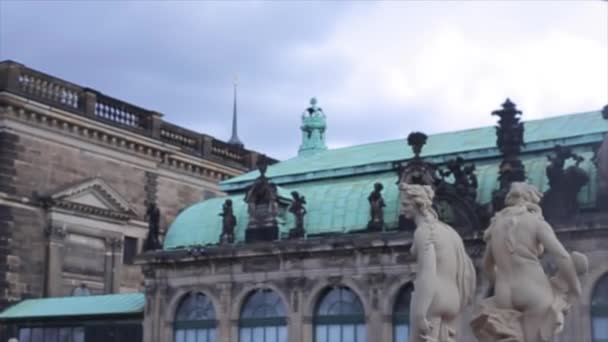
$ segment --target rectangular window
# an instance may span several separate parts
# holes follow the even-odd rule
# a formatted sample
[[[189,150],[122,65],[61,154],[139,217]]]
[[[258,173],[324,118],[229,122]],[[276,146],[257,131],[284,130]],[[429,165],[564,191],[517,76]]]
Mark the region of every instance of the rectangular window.
[[[138,247],[138,239],[136,238],[125,236],[124,240],[123,259],[123,264],[127,264],[128,265],[133,264],[134,259],[138,252],[137,245]]]

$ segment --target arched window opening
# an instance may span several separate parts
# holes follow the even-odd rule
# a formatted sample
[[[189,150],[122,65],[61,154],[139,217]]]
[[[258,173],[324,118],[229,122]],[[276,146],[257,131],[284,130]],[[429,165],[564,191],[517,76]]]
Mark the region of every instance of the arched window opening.
[[[239,342],[287,342],[287,323],[285,306],[278,294],[269,289],[259,289],[250,294],[242,308],[239,323]]]
[[[212,302],[207,296],[202,293],[191,293],[184,298],[180,304],[177,311],[174,323],[174,342],[216,342],[216,327],[217,323],[215,311]]]
[[[410,330],[409,316],[410,310],[411,297],[413,290],[413,283],[408,283],[401,288],[396,298],[393,309],[393,331],[394,341],[403,342],[408,342]]]
[[[595,286],[593,293],[591,304],[592,330],[593,338],[593,342],[608,342],[608,274],[604,274],[600,279]]]
[[[334,287],[327,290],[322,296],[316,307],[314,319],[314,329],[315,342],[366,342],[367,338],[367,331],[365,323],[365,314],[362,303],[356,294],[350,289],[346,287]]]

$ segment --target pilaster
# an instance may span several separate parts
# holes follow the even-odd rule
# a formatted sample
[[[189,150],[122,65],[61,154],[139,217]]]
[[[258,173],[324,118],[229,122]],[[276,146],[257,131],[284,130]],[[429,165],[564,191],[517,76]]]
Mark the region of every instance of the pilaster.
[[[47,266],[46,289],[45,287],[46,296],[51,297],[61,296],[65,295],[63,288],[63,261],[64,243],[67,232],[67,227],[64,225],[51,225],[45,230],[48,238],[47,253]]]

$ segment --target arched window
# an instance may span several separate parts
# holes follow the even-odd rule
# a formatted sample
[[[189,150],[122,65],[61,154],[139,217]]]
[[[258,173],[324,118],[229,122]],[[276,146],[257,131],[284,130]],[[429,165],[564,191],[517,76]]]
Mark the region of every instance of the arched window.
[[[211,300],[205,295],[201,293],[191,293],[184,298],[180,304],[177,311],[174,323],[174,330],[175,342],[216,342],[216,324],[217,324],[215,311]]]
[[[334,287],[329,289],[324,293],[316,307],[314,319],[315,338],[315,342],[366,342],[367,336],[367,332],[365,322],[365,313],[361,301],[353,291],[345,287]]]
[[[593,293],[591,304],[592,326],[593,342],[608,342],[608,274],[604,274],[600,279],[595,286]]]
[[[249,295],[242,308],[239,323],[239,330],[240,342],[287,342],[287,326],[285,305],[279,296],[273,291],[269,289],[259,289]]]
[[[413,289],[413,283],[408,283],[402,287],[397,296],[393,310],[393,331],[394,341],[403,342],[407,342],[409,339],[410,328],[409,317],[411,297]]]

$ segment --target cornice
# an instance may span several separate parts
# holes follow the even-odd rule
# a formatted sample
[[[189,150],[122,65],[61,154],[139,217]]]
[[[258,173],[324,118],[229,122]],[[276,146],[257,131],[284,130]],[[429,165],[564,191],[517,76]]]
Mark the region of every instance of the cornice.
[[[228,166],[201,158],[194,157],[180,151],[177,147],[149,138],[141,137],[129,132],[124,132],[112,127],[107,127],[102,123],[92,120],[87,120],[59,110],[54,108],[32,109],[33,106],[10,96],[1,97],[4,103],[0,103],[0,118],[12,119],[42,129],[83,140],[128,154],[134,154],[141,158],[152,160],[165,168],[187,174],[196,177],[202,177],[214,182],[218,182],[241,174],[244,170],[232,169]]]

